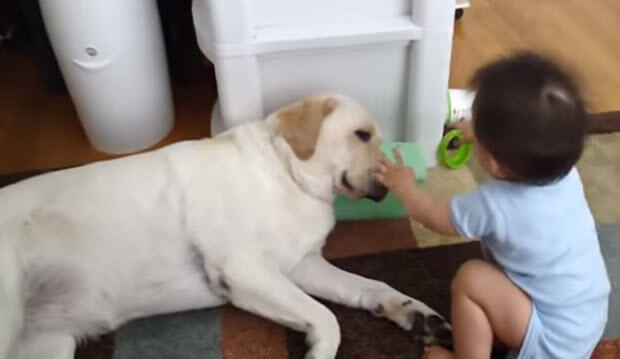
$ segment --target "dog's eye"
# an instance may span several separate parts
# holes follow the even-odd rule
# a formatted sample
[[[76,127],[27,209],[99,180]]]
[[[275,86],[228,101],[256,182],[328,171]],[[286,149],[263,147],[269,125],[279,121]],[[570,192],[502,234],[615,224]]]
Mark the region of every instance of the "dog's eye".
[[[363,142],[367,142],[369,141],[371,137],[371,133],[367,131],[363,130],[356,130],[355,133],[356,137],[357,137]]]

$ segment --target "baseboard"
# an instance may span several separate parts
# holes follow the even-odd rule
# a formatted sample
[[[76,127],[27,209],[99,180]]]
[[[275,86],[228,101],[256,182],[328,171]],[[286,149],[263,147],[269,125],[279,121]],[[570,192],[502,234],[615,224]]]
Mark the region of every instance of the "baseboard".
[[[588,132],[592,134],[597,134],[615,132],[620,131],[620,111],[613,111],[609,112],[604,112],[590,115],[588,123]]]

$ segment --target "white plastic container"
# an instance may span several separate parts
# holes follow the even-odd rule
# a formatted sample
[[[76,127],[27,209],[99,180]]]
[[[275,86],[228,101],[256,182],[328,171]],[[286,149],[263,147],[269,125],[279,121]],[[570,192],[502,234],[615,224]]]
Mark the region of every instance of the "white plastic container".
[[[436,147],[440,140],[447,111],[447,93],[455,6],[454,0],[193,0],[193,12],[199,47],[215,65],[219,96],[212,120],[212,132],[217,133],[245,121],[262,118],[270,112],[285,104],[307,95],[325,91],[343,92],[359,100],[377,120],[387,140],[418,142],[422,148],[429,166],[436,163]]]
[[[64,78],[87,136],[94,147],[104,152],[119,154],[137,151],[155,144],[171,130],[174,120],[174,114],[162,34],[156,0],[39,0],[47,31]]]
[[[449,112],[446,120],[446,124],[469,121],[472,121],[472,109],[476,94],[474,91],[466,89],[450,89],[448,93]]]

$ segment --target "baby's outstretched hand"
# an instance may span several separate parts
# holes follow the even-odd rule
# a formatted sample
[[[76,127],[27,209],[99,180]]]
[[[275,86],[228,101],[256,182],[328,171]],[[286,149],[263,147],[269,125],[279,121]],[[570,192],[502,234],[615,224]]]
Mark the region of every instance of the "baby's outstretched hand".
[[[396,147],[393,151],[396,162],[394,163],[386,157],[383,157],[375,174],[376,179],[384,185],[391,191],[398,196],[403,193],[414,184],[416,179],[415,174],[411,168],[404,165],[402,157],[398,149]]]

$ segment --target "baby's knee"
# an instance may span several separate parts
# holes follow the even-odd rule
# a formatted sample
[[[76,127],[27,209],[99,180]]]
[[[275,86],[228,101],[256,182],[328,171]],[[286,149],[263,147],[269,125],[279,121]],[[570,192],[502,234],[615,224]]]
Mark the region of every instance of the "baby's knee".
[[[489,264],[481,260],[473,259],[465,262],[459,267],[451,284],[451,290],[452,294],[461,294],[470,292],[480,286],[480,281],[484,272]]]

